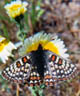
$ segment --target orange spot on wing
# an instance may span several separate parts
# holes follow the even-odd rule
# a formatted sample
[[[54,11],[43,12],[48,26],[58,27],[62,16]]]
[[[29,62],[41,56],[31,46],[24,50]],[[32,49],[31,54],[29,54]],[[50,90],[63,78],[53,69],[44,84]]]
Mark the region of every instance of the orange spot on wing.
[[[30,77],[30,80],[34,80],[34,77]]]
[[[49,79],[52,78],[50,75],[46,75],[45,78],[45,79]]]
[[[45,85],[48,85],[48,82],[45,82]]]
[[[21,65],[20,61],[17,61],[16,63],[17,67],[20,67]]]
[[[67,80],[67,78],[59,78],[60,81],[65,80]]]
[[[38,80],[40,80],[40,77],[37,77]]]
[[[58,64],[62,64],[62,59],[59,59],[59,60]]]
[[[17,67],[20,67],[22,65],[19,63],[18,62]]]
[[[23,60],[26,64],[27,61],[27,58],[25,57],[24,56]]]
[[[50,82],[49,85],[52,86],[53,86],[53,82]]]
[[[53,55],[52,57],[52,61],[55,61],[56,57],[56,56]]]
[[[30,77],[30,80],[36,80],[38,78],[36,77]]]
[[[34,80],[38,79],[36,78],[38,77],[34,77]]]

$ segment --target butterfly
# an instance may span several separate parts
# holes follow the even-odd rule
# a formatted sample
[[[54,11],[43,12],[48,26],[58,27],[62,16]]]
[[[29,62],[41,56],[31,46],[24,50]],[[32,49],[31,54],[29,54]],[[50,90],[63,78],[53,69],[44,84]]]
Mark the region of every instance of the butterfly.
[[[21,84],[26,82],[26,85],[29,86],[35,86],[39,85],[43,83],[47,86],[53,86],[54,84],[59,82],[60,81],[64,81],[69,79],[73,77],[77,70],[76,65],[73,64],[59,56],[48,50],[43,50],[41,46],[42,45],[39,45],[38,50],[34,51],[33,51],[22,57],[16,61],[12,64],[5,68],[2,72],[3,77],[7,79],[8,80],[18,83],[22,83]]]

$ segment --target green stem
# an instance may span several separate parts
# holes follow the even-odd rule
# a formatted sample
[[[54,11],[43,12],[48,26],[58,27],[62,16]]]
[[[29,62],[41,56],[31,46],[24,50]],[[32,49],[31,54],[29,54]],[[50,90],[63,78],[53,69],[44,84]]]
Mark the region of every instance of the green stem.
[[[18,39],[22,41],[24,44],[24,40],[26,36],[26,35],[24,31],[24,25],[21,21],[19,25],[19,22],[17,25],[19,28],[19,30],[17,34]]]

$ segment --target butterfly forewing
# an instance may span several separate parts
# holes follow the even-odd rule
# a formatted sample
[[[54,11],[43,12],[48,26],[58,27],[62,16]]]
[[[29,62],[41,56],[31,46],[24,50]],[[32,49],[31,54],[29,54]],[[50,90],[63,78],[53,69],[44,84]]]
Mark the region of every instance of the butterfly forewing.
[[[57,81],[55,82],[67,80],[70,78],[75,76],[76,70],[76,66],[68,61],[59,56],[58,56],[51,52],[49,52],[49,56],[48,57],[49,61],[48,64],[50,71],[50,73],[53,79],[53,81]]]
[[[25,56],[19,59],[8,67],[5,68],[2,72],[3,77],[8,80],[9,80],[20,83],[24,82],[25,79],[29,78],[31,69],[31,64],[32,66],[30,59],[31,58],[27,55],[28,56]]]

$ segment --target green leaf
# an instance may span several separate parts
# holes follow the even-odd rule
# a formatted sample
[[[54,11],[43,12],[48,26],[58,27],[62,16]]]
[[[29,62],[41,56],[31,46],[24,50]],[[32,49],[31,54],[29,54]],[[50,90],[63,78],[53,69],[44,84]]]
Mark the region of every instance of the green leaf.
[[[41,84],[40,87],[41,89],[45,89],[46,87],[46,85],[45,84]]]
[[[25,25],[27,30],[25,31],[29,31],[30,28],[29,27],[28,17],[28,13],[26,12],[24,15]]]
[[[42,8],[38,13],[37,16],[37,20],[39,20],[39,18],[43,15],[44,11]]]
[[[30,87],[30,89],[32,93],[33,96],[37,96],[36,91],[35,93],[35,89],[32,88],[34,87]]]
[[[37,5],[37,6],[41,6],[42,0],[38,0]]]
[[[34,0],[32,2],[32,6],[31,15],[32,23],[33,27],[35,27],[36,19],[36,11],[35,7],[36,9],[36,5],[34,1]]]
[[[27,11],[24,15],[24,19],[26,24],[28,25],[28,15]]]
[[[10,3],[11,0],[4,0],[5,2],[5,4]]]
[[[4,23],[3,28],[4,35],[9,41],[9,36],[8,31],[5,24]]]

